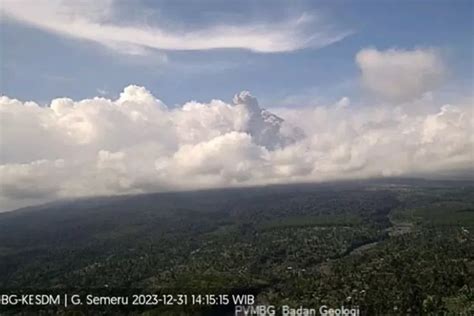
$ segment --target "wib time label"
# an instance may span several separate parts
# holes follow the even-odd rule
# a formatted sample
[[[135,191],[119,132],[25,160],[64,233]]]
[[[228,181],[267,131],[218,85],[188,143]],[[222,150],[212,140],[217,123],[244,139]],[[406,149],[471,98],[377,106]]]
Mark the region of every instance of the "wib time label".
[[[154,294],[138,294],[116,295],[73,294],[0,294],[0,306],[6,307],[11,306],[63,306],[67,307],[72,305],[77,306],[83,305],[90,306],[158,306],[160,305],[169,306],[178,305],[176,306],[194,305],[201,306],[252,305],[255,301],[255,297],[251,294]]]

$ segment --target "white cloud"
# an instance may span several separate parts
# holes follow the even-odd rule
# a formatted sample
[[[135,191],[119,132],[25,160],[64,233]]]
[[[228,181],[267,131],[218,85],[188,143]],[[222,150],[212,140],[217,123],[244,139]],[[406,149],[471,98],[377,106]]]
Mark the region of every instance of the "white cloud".
[[[22,102],[4,96],[0,98],[1,135],[0,140],[0,203],[4,209],[66,197],[117,194],[218,187],[401,175],[426,174],[434,175],[451,170],[472,170],[474,138],[472,104],[471,98],[443,105],[430,98],[414,101],[408,106],[352,106],[348,98],[344,98],[334,105],[295,109],[281,108],[270,111],[261,109],[256,99],[246,91],[236,95],[232,105],[216,99],[208,103],[189,102],[178,108],[169,108],[143,87],[129,86],[114,100],[98,98],[75,101],[65,98],[53,100],[49,106],[40,106],[32,102]]]
[[[444,65],[438,53],[432,49],[401,50],[393,49],[382,51],[370,48],[361,50],[356,56],[356,61],[361,71],[363,85],[375,94],[392,101],[406,101],[418,97],[424,93],[431,91],[441,82],[444,72]]]
[[[139,55],[146,53],[148,49],[173,50],[204,50],[220,48],[239,48],[264,53],[293,51],[307,47],[323,47],[342,39],[350,33],[334,31],[332,26],[324,25],[306,13],[295,19],[270,23],[251,23],[239,25],[229,25],[223,24],[195,30],[177,32],[154,26],[121,24],[113,23],[113,14],[116,7],[113,0],[79,1],[67,1],[3,0],[2,5],[2,12],[8,17],[44,30],[75,38],[93,41],[123,53]],[[308,31],[308,26],[313,26],[313,31]]]

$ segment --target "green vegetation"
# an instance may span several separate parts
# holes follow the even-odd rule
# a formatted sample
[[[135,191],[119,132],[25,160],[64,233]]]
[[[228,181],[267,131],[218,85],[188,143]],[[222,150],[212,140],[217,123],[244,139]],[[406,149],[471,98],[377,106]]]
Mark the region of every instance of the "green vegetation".
[[[61,202],[0,215],[0,288],[139,288],[147,291],[170,290],[181,292],[214,293],[250,292],[257,294],[258,301],[282,305],[318,307],[323,304],[336,307],[342,304],[360,306],[364,314],[413,314],[443,312],[457,314],[474,312],[474,211],[474,184],[469,182],[432,182],[411,180],[392,183],[380,181],[318,185],[302,185],[162,194],[94,199],[72,202]]]

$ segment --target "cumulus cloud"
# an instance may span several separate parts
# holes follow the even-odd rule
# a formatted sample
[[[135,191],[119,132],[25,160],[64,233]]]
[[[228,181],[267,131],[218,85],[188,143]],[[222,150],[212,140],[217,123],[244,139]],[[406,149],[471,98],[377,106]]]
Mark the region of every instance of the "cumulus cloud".
[[[307,14],[303,14],[297,18],[284,21],[269,23],[255,23],[250,22],[240,25],[229,25],[225,23],[204,28],[178,32],[161,27],[139,24],[119,24],[114,21],[114,13],[117,8],[113,0],[62,1],[60,0],[46,1],[24,0],[20,1],[10,0],[3,0],[2,5],[2,12],[7,16],[16,20],[47,31],[75,38],[96,42],[123,53],[139,55],[146,54],[149,49],[172,50],[204,50],[220,48],[239,48],[264,53],[293,51],[307,47],[323,47],[340,40],[347,36],[350,32],[335,31],[333,26],[323,24],[317,19]],[[311,32],[308,26],[312,26]]]
[[[404,50],[390,49],[385,51],[381,51],[371,48],[361,50],[356,56],[356,61],[361,71],[362,81],[363,85],[369,90],[379,96],[392,101],[405,101],[413,99],[425,93],[433,90],[441,82],[444,72],[444,66],[442,60],[437,52],[432,49],[426,49]]]
[[[472,103],[470,98],[447,104],[438,104],[435,100],[422,99],[415,101],[409,106],[353,106],[347,97],[332,105],[293,109],[283,108],[268,110],[261,108],[256,98],[246,91],[237,94],[231,104],[216,99],[207,103],[189,102],[179,107],[170,108],[143,87],[127,86],[116,100],[99,97],[77,101],[65,98],[55,99],[47,106],[41,106],[33,102],[23,102],[4,96],[0,98],[1,131],[0,136],[0,203],[5,209],[67,197],[150,192],[189,189],[372,177],[433,174],[454,170],[472,170],[474,141]]]

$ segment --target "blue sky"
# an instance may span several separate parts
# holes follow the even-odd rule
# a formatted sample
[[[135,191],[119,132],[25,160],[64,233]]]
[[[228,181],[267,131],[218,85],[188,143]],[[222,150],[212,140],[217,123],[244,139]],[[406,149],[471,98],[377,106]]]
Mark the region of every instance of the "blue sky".
[[[146,48],[144,53],[135,55],[102,45],[96,41],[59,34],[4,13],[1,20],[1,93],[16,98],[47,103],[53,98],[66,96],[77,99],[101,95],[116,97],[124,87],[130,84],[143,85],[168,105],[180,104],[191,99],[206,101],[215,98],[229,100],[234,93],[246,89],[256,95],[264,106],[284,105],[297,106],[313,102],[332,102],[346,95],[357,98],[359,69],[354,61],[355,56],[361,49],[372,47],[381,50],[392,48],[400,49],[433,48],[440,52],[449,68],[449,79],[445,89],[472,90],[473,58],[473,1],[361,1],[137,1],[132,4],[119,1],[106,5],[114,11],[101,20],[115,25],[144,24],[150,27],[158,26],[171,31],[185,31],[204,29],[219,25],[253,25],[264,24],[271,28],[273,24],[306,16],[316,17],[317,22],[309,22],[305,27],[304,34],[326,30],[334,35],[347,34],[341,39],[321,47],[317,45],[274,52],[257,52],[243,48],[226,48],[187,50]],[[96,14],[104,7],[98,6],[95,12],[86,14]],[[28,9],[25,1],[24,10]]]
[[[1,0],[0,28],[0,211],[64,198],[239,186],[398,176],[441,178],[455,178],[472,174],[474,141],[472,124],[474,55],[473,28],[474,2],[458,0],[394,1],[277,1],[263,0],[213,1],[35,0]]]

